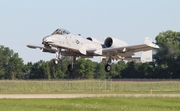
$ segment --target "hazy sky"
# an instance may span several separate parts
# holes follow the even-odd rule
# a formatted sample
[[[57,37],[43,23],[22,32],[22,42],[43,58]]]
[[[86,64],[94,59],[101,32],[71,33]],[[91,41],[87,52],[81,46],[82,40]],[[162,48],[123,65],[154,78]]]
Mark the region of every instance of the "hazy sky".
[[[30,62],[36,62],[40,60],[49,60],[55,57],[55,54],[43,53],[39,50],[35,50],[27,48],[24,44],[31,44],[40,45],[43,37],[52,33],[55,29],[59,28],[63,28],[69,30],[73,34],[81,34],[85,38],[89,36],[94,37],[98,39],[103,41],[107,37],[111,36],[126,41],[129,45],[133,45],[143,43],[144,37],[151,37],[155,43],[155,38],[160,32],[168,30],[180,31],[180,0],[1,0],[0,3],[0,44],[10,48],[19,53],[19,56],[23,59],[25,63]]]

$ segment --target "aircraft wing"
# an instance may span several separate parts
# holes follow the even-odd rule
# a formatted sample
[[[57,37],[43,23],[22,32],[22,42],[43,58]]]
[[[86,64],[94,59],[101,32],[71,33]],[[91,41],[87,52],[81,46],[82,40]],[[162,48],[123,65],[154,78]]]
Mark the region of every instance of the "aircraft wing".
[[[103,52],[103,56],[105,56],[101,58],[101,61],[104,62],[103,58],[105,57],[105,58],[109,56],[110,56],[112,60],[120,60],[118,59],[132,61],[136,60],[140,61],[139,60],[144,63],[145,62],[151,62],[152,60],[152,49],[155,48],[159,48],[158,46],[152,43],[150,44],[144,44],[129,46],[122,47],[112,48],[106,48],[102,50]],[[134,53],[142,51],[141,56],[142,57],[133,57],[133,55],[136,55]]]
[[[109,54],[111,55],[115,55],[115,56],[117,55],[123,57],[131,56],[135,54],[133,53],[144,51],[142,52],[147,52],[155,48],[159,48],[159,46],[153,43],[152,42],[151,38],[145,37],[144,42],[143,44],[129,46],[125,46],[112,48],[105,48],[101,51],[103,51],[103,55]]]
[[[33,45],[26,45],[28,48],[37,49],[37,48],[41,50],[43,52],[56,53],[57,51],[57,49],[53,48],[48,47],[50,48],[48,48],[43,46]],[[63,50],[62,49],[61,54],[64,56],[80,56],[90,58],[92,58],[92,56],[84,56],[80,53],[71,51]]]
[[[43,52],[56,53],[57,51],[57,49],[49,48],[43,47],[45,46],[32,45],[27,45],[27,47],[34,49],[38,48]]]
[[[40,49],[45,47],[41,46],[33,45],[25,45],[28,47],[33,49],[40,48]]]
[[[111,48],[105,48],[101,51],[103,51],[103,56],[111,56],[112,59],[116,59],[116,60],[120,59],[127,60],[140,60],[142,62],[151,62],[152,60],[152,49],[157,48],[159,48],[159,46],[153,43],[152,42],[150,38],[146,37],[144,41],[144,44],[134,45],[130,46],[126,46]],[[141,57],[131,57],[137,52],[142,52]]]
[[[107,55],[105,54],[115,55],[113,54],[117,55],[124,56],[124,57],[133,55],[134,53],[142,51],[146,51],[151,50],[155,48],[160,48],[158,46],[152,43],[148,43],[150,44],[143,44],[137,45],[127,46],[112,48],[104,48],[102,51],[104,56],[104,54]]]

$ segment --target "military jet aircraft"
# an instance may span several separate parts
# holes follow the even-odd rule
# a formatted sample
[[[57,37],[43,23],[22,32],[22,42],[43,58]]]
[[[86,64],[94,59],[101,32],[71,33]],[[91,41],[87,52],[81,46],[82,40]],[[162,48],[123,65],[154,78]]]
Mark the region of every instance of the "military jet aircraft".
[[[156,44],[152,43],[151,39],[146,37],[143,44],[135,45],[128,45],[126,42],[116,38],[110,37],[105,38],[104,42],[99,41],[96,39],[92,37],[82,38],[80,34],[78,35],[74,35],[72,34],[68,31],[64,29],[60,29],[55,30],[52,34],[43,38],[42,41],[43,46],[29,45],[26,46],[34,49],[38,48],[43,52],[53,53],[57,56],[56,57],[54,61],[55,64],[58,64],[59,58],[61,58],[61,56],[71,56],[72,58],[72,63],[68,65],[68,69],[69,71],[73,71],[75,62],[77,57],[88,58],[92,58],[95,56],[101,56],[101,61],[106,64],[105,67],[105,71],[108,72],[112,69],[110,65],[113,59],[114,60],[139,60],[142,62],[151,62],[152,60],[152,49],[157,48],[159,48]],[[133,57],[133,56],[136,52],[140,52],[142,51],[141,57]]]

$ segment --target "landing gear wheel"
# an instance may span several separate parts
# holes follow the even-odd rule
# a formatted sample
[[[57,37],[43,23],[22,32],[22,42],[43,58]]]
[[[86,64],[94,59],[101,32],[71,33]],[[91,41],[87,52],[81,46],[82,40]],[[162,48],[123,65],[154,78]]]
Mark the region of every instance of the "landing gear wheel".
[[[68,67],[68,71],[71,72],[73,71],[73,67],[72,64],[69,64]]]
[[[110,72],[111,68],[112,67],[108,64],[105,65],[105,70],[106,72]]]
[[[57,60],[59,59],[55,59],[54,62],[55,65],[57,65],[59,61]]]

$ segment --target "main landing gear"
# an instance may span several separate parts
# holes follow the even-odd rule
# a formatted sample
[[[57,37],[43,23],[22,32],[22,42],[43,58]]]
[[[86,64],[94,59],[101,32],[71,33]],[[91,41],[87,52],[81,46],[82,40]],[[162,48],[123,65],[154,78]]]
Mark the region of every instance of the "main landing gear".
[[[111,64],[110,66],[111,62],[111,57],[107,57],[105,58],[104,58],[102,62],[106,63],[105,67],[105,71],[108,72],[112,71],[111,70]],[[68,65],[67,68],[69,72],[72,72],[74,68],[74,64],[76,60],[76,56],[72,56],[71,59],[71,64]],[[58,49],[56,53],[56,57],[54,61],[54,65],[55,63],[57,65],[59,61],[59,58],[61,58],[61,49]]]
[[[67,67],[69,72],[72,72],[74,68],[73,64],[69,64],[68,67]]]
[[[105,70],[106,72],[110,72],[111,70],[111,64],[110,66],[112,59],[111,61],[111,57],[107,57],[101,60],[103,61],[101,62],[105,63]]]
[[[111,68],[111,65],[107,63],[105,66],[105,70],[106,72],[110,72]]]
[[[74,68],[74,64],[76,60],[76,58],[77,57],[73,56],[71,58],[71,64],[68,65],[67,68],[69,72],[72,72]],[[58,49],[56,53],[56,57],[54,61],[54,64],[57,65],[59,61],[59,58],[61,58],[61,49]]]

